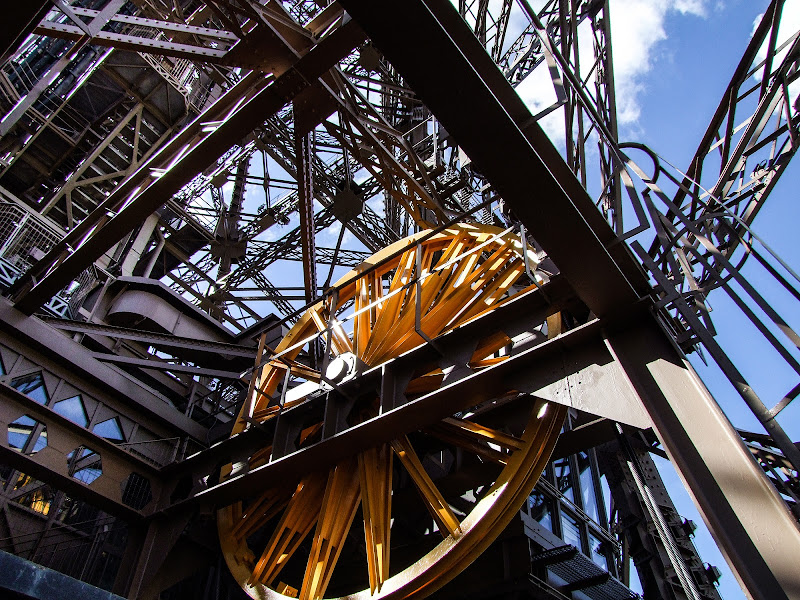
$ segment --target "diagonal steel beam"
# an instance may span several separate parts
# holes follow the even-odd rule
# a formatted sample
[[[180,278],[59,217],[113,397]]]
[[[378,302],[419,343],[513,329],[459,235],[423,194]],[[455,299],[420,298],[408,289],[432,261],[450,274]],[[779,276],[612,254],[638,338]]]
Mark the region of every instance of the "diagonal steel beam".
[[[193,147],[178,155],[162,175],[141,191],[135,191],[121,210],[99,226],[73,250],[58,248],[64,253],[61,259],[45,256],[43,264],[34,266],[33,277],[44,266],[43,277],[37,281],[30,277],[22,278],[16,290],[15,306],[24,313],[31,314],[58,291],[70,282],[85,268],[99,258],[146,217],[161,206],[196,175],[249,133],[315,81],[346,55],[363,40],[363,34],[356,24],[351,21],[340,27],[296,61],[269,85],[243,104],[225,122],[206,125],[216,128]],[[149,165],[145,164],[140,169],[148,169]]]
[[[530,112],[452,6],[447,3],[422,0],[385,2],[378,5],[362,0],[342,0],[344,6],[458,142],[565,275],[583,301],[600,317],[610,316],[635,302],[650,288],[639,266],[627,248],[621,244],[585,191],[539,126],[532,120]],[[408,44],[407,31],[416,31],[418,43]],[[475,114],[481,114],[481,125],[476,127]]]
[[[800,590],[792,560],[800,544],[796,523],[774,488],[770,485],[713,399],[655,319],[632,306],[649,287],[628,247],[618,242],[589,199],[538,126],[529,122],[530,114],[446,0],[393,0],[376,5],[365,0],[340,1],[469,155],[559,267],[585,303],[601,318],[623,317],[616,320],[629,326],[623,331],[609,331],[609,347],[633,384],[659,435],[741,583],[753,598],[799,598]],[[416,31],[415,44],[407,44],[407,31]],[[480,128],[475,123],[475,114],[481,114]]]
[[[800,598],[800,584],[796,575],[796,557],[800,550],[800,535],[795,518],[755,461],[737,433],[685,358],[654,318],[645,316],[618,330],[614,328],[606,332],[609,349],[622,366],[652,419],[658,435],[716,541],[741,585],[754,600],[784,600]]]
[[[793,105],[787,87],[797,80],[800,61],[800,43],[796,33],[779,48],[775,48],[775,39],[780,26],[784,0],[773,0],[755,31],[689,166],[673,202],[693,219],[701,223],[705,214],[716,211],[719,204],[725,206],[742,220],[729,226],[731,234],[727,235],[725,253],[730,256],[746,234],[746,226],[752,223],[797,150],[800,125],[797,105]],[[706,228],[719,228],[718,218],[709,218]],[[759,72],[763,74],[760,85],[755,85],[750,77]],[[769,49],[766,59],[761,61],[758,54],[767,45]],[[703,199],[710,195],[710,206],[704,206]],[[697,184],[704,184],[707,192]],[[723,236],[727,228],[717,235]]]
[[[95,352],[90,355],[97,360],[114,364],[125,365],[154,370],[176,373],[183,373],[200,377],[205,377],[236,380],[240,378],[240,371],[227,371],[202,367],[172,363],[155,359],[141,358],[111,354],[99,352]]]
[[[251,359],[255,359],[255,349],[247,346],[189,338],[129,328],[111,326],[81,321],[74,321],[50,317],[43,320],[52,327],[59,330],[96,335],[107,336],[117,340],[129,340],[169,350],[184,349],[215,355]]]

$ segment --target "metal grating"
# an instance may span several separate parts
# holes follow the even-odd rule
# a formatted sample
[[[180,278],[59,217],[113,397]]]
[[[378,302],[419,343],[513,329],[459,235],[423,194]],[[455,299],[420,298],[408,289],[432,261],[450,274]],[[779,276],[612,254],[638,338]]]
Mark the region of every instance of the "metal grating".
[[[569,591],[579,591],[593,600],[640,600],[640,596],[633,592],[573,546],[568,544],[540,552],[532,557],[533,566],[546,566],[553,574],[566,582]]]

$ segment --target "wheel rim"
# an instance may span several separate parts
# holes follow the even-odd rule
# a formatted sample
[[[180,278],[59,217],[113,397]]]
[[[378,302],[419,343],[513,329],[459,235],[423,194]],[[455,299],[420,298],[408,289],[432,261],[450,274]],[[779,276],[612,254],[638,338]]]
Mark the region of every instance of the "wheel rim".
[[[358,452],[330,468],[305,475],[298,481],[284,482],[253,495],[248,504],[239,502],[218,511],[218,527],[222,549],[232,574],[251,598],[323,598],[345,546],[355,546],[356,513],[361,513],[365,578],[363,589],[345,590],[348,598],[406,598],[427,596],[459,573],[486,548],[510,521],[546,465],[564,419],[564,408],[538,399],[523,399],[525,418],[504,431],[484,424],[482,414],[494,415],[498,398],[489,398],[472,414],[460,414],[425,429],[425,434],[400,435],[381,446]],[[319,375],[295,361],[304,346],[299,343],[320,332],[327,335],[332,356],[351,353],[367,366],[378,365],[487,312],[503,302],[510,288],[525,271],[518,235],[489,226],[460,225],[431,236],[426,231],[386,248],[337,282],[338,299],[312,306],[275,349],[282,362],[273,360],[257,370],[232,433],[241,433],[250,423],[271,420],[280,412],[279,388],[289,372],[310,379]],[[466,450],[484,463],[498,463],[495,470],[481,468],[487,481],[469,491],[475,501],[445,498],[436,484],[461,474],[448,466],[442,479],[435,483],[423,464],[432,455],[419,456],[418,449],[433,439],[434,456],[462,456]],[[400,568],[392,560],[392,531],[406,533],[392,521],[408,518],[410,503],[393,508],[393,497],[413,489],[418,493],[434,525],[416,538],[412,562],[405,555]],[[494,354],[509,341],[506,337],[484,345],[468,364],[474,371],[505,359]],[[413,396],[436,390],[444,374],[435,370],[413,378],[405,393]],[[332,302],[341,307],[352,301],[350,333],[336,316],[329,326]],[[317,436],[322,424],[311,424],[299,435],[299,445]],[[272,449],[269,445],[249,459],[250,468],[266,462]],[[284,406],[304,401],[284,395]],[[435,528],[440,541],[430,549]],[[455,509],[451,502],[468,505],[469,509]],[[419,285],[412,282],[417,272],[422,272]],[[406,482],[405,488],[396,488],[400,479]],[[529,265],[536,258],[529,252]],[[347,368],[338,363],[339,373]]]

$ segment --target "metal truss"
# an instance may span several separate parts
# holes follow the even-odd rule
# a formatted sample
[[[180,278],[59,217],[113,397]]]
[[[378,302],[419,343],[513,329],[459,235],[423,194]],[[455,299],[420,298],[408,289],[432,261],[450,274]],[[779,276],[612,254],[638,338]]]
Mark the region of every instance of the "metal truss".
[[[680,171],[650,149],[635,143],[626,146],[643,153],[653,165],[651,174],[634,165],[631,170],[648,186],[641,203],[652,221],[656,236],[647,253],[637,241],[632,245],[658,286],[661,304],[669,311],[677,340],[687,348],[700,344],[706,349],[794,467],[800,468],[800,453],[776,418],[800,391],[797,383],[773,403],[762,399],[714,338],[716,333],[705,298],[715,289],[723,290],[770,345],[776,357],[797,375],[800,366],[793,354],[800,339],[769,301],[741,272],[745,262],[797,299],[797,276],[751,228],[751,223],[795,152],[800,122],[788,98],[786,86],[797,78],[800,61],[800,40],[795,32],[780,49],[775,43],[783,2],[773,2],[760,23],[686,174]],[[768,49],[765,60],[756,59],[762,44]],[[753,82],[753,73],[763,73],[761,82]]]
[[[7,405],[26,412],[49,431],[92,448],[115,473],[135,473],[153,483],[154,503],[136,508],[124,501],[123,479],[105,481],[82,496],[113,514],[160,523],[170,515],[240,499],[247,487],[296,469],[330,463],[356,447],[384,440],[387,428],[409,431],[427,424],[419,415],[430,410],[458,411],[469,386],[497,387],[539,364],[538,379],[557,356],[592,357],[625,373],[670,456],[683,471],[745,585],[782,598],[781,557],[755,539],[758,524],[724,480],[725,461],[689,420],[713,421],[742,473],[760,482],[751,455],[796,515],[800,453],[776,418],[800,392],[800,382],[768,407],[717,343],[707,295],[723,289],[798,377],[800,338],[740,271],[753,262],[799,301],[798,278],[752,230],[753,221],[795,153],[800,122],[788,88],[798,80],[800,36],[776,45],[784,1],[774,0],[758,27],[688,169],[683,173],[647,147],[618,141],[609,7],[606,1],[548,0],[536,11],[527,0],[435,2],[386,3],[397,22],[380,22],[377,8],[359,0],[335,3],[241,0],[56,2],[19,22],[12,33],[17,49],[0,67],[0,180],[5,200],[25,207],[25,228],[44,231],[20,250],[23,224],[13,231],[0,221],[0,258],[14,267],[7,296],[17,310],[30,316],[57,299],[69,319],[49,321],[89,345],[92,364],[114,365],[188,400],[184,411],[229,427],[243,392],[237,360],[262,355],[254,340],[297,320],[307,306],[334,298],[333,277],[414,231],[468,221],[513,227],[549,261],[530,280],[558,274],[573,286],[576,311],[594,316],[561,340],[518,352],[505,368],[457,375],[452,389],[412,402],[395,390],[409,369],[434,360],[456,371],[456,342],[468,345],[497,324],[487,318],[360,379],[353,394],[377,390],[389,416],[372,423],[327,432],[305,451],[291,448],[297,425],[288,411],[270,433],[284,444],[265,465],[216,485],[219,462],[249,457],[265,435],[257,426],[182,463],[155,469],[4,387]],[[173,333],[144,333],[109,320],[128,278],[146,278],[172,290],[171,301],[193,322],[223,324],[236,335],[201,343]],[[686,353],[703,347],[721,367],[769,434],[736,432],[729,426],[666,335]],[[2,447],[5,462],[81,497],[84,491],[71,472],[64,444],[42,454]],[[547,70],[557,100],[533,116],[514,90],[538,69]],[[781,503],[768,487],[758,493],[770,523],[783,530],[786,548],[794,544]],[[536,122],[560,110],[566,141],[562,158]],[[527,301],[544,314],[560,307],[557,279]],[[337,391],[307,410],[347,412]],[[680,572],[676,584],[692,590],[691,573]],[[695,407],[673,401],[681,393],[691,394]],[[507,39],[513,22],[523,23],[516,39]],[[562,376],[577,378],[588,361]],[[723,503],[730,521],[714,516]],[[636,162],[642,156],[654,166],[649,171]],[[226,366],[213,365],[216,355],[225,355]],[[411,28],[423,41],[408,44]],[[528,392],[542,390],[526,379]]]

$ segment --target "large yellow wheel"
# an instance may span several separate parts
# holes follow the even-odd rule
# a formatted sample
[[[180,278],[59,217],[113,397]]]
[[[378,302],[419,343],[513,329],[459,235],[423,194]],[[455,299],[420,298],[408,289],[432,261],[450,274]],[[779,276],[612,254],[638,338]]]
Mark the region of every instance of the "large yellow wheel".
[[[322,598],[330,595],[357,599],[425,597],[458,574],[496,538],[524,501],[548,460],[564,418],[563,407],[528,397],[515,399],[515,390],[498,390],[499,397],[482,399],[481,405],[408,435],[398,435],[381,446],[358,452],[329,469],[297,474],[296,480],[275,482],[269,489],[253,490],[251,498],[218,511],[218,528],[223,551],[232,574],[252,598]],[[284,390],[291,378],[306,379],[306,389],[321,376],[298,360],[307,340],[321,332],[330,339],[329,358],[335,360],[328,377],[340,377],[359,365],[376,366],[425,342],[415,329],[417,325],[430,340],[502,304],[525,269],[518,235],[487,226],[459,225],[424,240],[424,232],[386,248],[340,280],[337,306],[322,302],[308,310],[279,344],[275,357],[256,369],[251,386],[234,428],[234,433],[274,418],[284,407],[304,402],[300,387]],[[501,335],[480,343],[468,366],[476,371],[505,360],[502,350],[511,340]],[[437,390],[444,376],[439,369],[412,378],[404,394],[411,397]],[[300,447],[318,440],[323,423],[309,423],[296,441]],[[252,455],[248,466],[254,468],[269,461],[271,445]],[[377,402],[359,407],[361,418],[374,418]],[[509,401],[516,407],[516,418],[509,418]],[[419,288],[413,281],[421,273]]]

